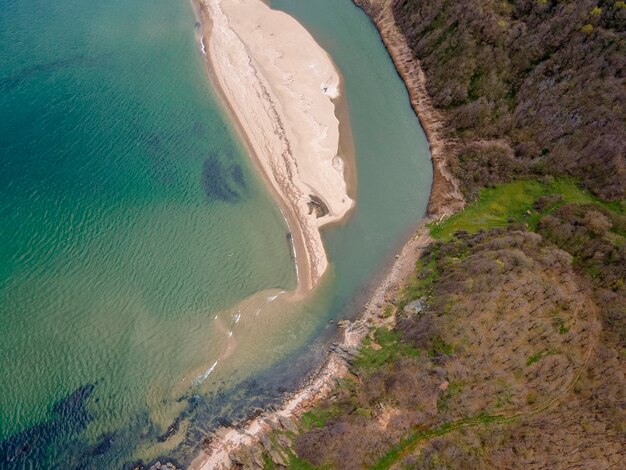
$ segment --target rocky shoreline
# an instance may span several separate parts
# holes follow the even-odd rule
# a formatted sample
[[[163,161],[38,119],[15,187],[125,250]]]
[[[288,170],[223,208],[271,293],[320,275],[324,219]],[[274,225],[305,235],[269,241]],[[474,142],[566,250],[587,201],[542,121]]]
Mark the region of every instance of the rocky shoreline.
[[[273,430],[280,429],[294,433],[297,429],[295,422],[321,400],[330,397],[337,380],[349,374],[353,356],[358,353],[361,343],[372,328],[384,325],[392,326],[395,322],[395,315],[385,315],[386,307],[396,303],[396,294],[413,270],[423,248],[431,242],[425,222],[422,222],[416,232],[397,255],[388,274],[371,296],[358,319],[351,321],[345,320],[338,322],[342,332],[342,341],[334,342],[329,348],[327,358],[303,383],[302,387],[286,397],[282,405],[273,410],[269,409],[244,422],[217,429],[211,440],[207,442],[189,468],[194,469],[228,469],[236,465],[245,468],[263,468],[262,454],[267,453],[276,465],[285,465],[287,461],[285,456],[271,446],[266,436]]]

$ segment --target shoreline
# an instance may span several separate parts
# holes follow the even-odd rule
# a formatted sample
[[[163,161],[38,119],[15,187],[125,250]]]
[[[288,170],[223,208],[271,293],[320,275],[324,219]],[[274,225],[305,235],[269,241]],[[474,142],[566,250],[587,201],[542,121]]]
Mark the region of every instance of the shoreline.
[[[296,426],[294,422],[321,400],[329,397],[333,390],[336,380],[349,374],[349,361],[358,351],[359,346],[372,328],[387,325],[393,325],[396,316],[384,317],[385,306],[394,303],[397,290],[408,280],[422,251],[432,240],[429,235],[427,224],[430,219],[421,219],[408,241],[403,245],[383,279],[372,291],[357,318],[352,321],[342,319],[339,323],[338,340],[329,347],[326,357],[319,366],[302,379],[302,384],[296,390],[286,395],[278,407],[269,409],[242,422],[215,430],[213,439],[200,448],[189,466],[189,470],[198,470],[229,469],[238,463],[238,453],[262,444],[263,436],[275,429],[283,428],[289,431],[295,430]]]
[[[201,45],[202,54],[204,58],[204,65],[217,99],[221,102],[223,109],[228,115],[233,130],[237,135],[242,143],[266,188],[274,200],[286,223],[291,239],[290,244],[294,259],[297,279],[296,292],[306,292],[312,289],[312,283],[309,278],[310,270],[308,257],[304,256],[304,235],[295,216],[287,203],[278,192],[263,170],[261,164],[257,159],[250,141],[243,129],[238,117],[225,96],[220,84],[216,78],[207,50],[207,38],[213,26],[211,18],[203,4],[203,0],[191,0],[200,28],[198,39]]]
[[[430,195],[427,215],[417,223],[408,241],[402,247],[399,253],[383,269],[380,282],[373,281],[368,299],[354,321],[341,320],[339,334],[342,339],[330,348],[325,360],[302,381],[302,385],[284,398],[282,405],[273,411],[267,411],[240,424],[218,429],[213,439],[204,448],[200,448],[189,468],[206,470],[232,467],[235,462],[237,452],[259,445],[264,435],[277,427],[289,429],[295,426],[292,420],[300,417],[320,400],[328,397],[334,387],[335,381],[349,373],[347,359],[357,352],[360,344],[372,327],[393,324],[395,315],[385,319],[384,312],[385,306],[395,303],[395,292],[405,284],[411,274],[422,251],[431,241],[427,225],[431,221],[440,220],[461,209],[466,203],[447,167],[447,155],[453,150],[440,134],[442,125],[426,91],[424,75],[402,36],[395,26],[393,17],[385,16],[384,12],[372,13],[368,0],[353,0],[354,4],[365,12],[374,25],[409,94],[411,105],[426,134],[431,153],[433,168],[433,184]]]
[[[251,12],[252,21],[259,21],[255,29],[245,24],[237,26],[237,6],[214,0],[193,0],[194,9],[200,21],[199,37],[209,76],[252,160],[286,220],[291,237],[298,277],[298,285],[294,294],[298,298],[311,291],[319,282],[327,268],[328,262],[320,231],[324,226],[343,222],[353,209],[356,184],[352,136],[345,118],[348,114],[342,79],[329,56],[297,21],[284,13],[272,10],[262,0],[246,0],[247,12]],[[301,39],[300,50],[306,49],[306,59],[315,60],[304,77],[310,82],[293,91],[295,79],[288,68],[286,73],[275,64],[283,59],[289,68],[291,56],[274,43],[259,45],[269,48],[269,52],[252,54],[243,40],[237,42],[244,31],[251,31],[250,35],[266,40],[284,31]],[[235,15],[227,16],[221,8],[225,5],[235,9]],[[261,32],[261,22],[269,23],[268,31]],[[219,17],[219,36],[215,31],[215,17]],[[295,104],[288,100],[290,92],[298,98]],[[314,82],[321,76],[328,77],[327,82]],[[265,70],[271,70],[276,76],[265,77]],[[228,86],[232,81],[240,87],[233,90]],[[293,117],[299,115],[306,116],[302,122]],[[322,203],[320,212],[316,212],[318,200]],[[293,68],[304,68],[296,61]],[[321,100],[322,106],[314,105]]]

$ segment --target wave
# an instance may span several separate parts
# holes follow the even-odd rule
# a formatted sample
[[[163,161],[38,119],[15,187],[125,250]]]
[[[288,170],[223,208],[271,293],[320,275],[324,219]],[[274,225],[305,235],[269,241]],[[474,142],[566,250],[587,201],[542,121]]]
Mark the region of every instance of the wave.
[[[211,367],[206,370],[205,372],[194,379],[194,384],[199,385],[205,381],[213,371],[218,363],[217,359]]]

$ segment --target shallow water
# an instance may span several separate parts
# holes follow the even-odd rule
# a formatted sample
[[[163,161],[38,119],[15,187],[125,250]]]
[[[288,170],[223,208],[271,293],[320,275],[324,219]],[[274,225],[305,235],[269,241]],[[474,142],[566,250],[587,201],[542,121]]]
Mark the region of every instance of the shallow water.
[[[332,267],[321,287],[303,305],[284,307],[270,298],[295,287],[295,273],[285,225],[211,91],[195,37],[192,6],[185,0],[85,2],[78,0],[8,0],[0,11],[0,214],[0,465],[11,468],[54,463],[117,466],[123,461],[169,453],[183,458],[219,419],[235,417],[278,396],[317,360],[309,345],[333,330],[326,321],[355,313],[356,300],[424,212],[430,188],[431,170],[426,142],[401,83],[371,23],[347,0],[280,0],[272,4],[295,15],[328,50],[344,75],[357,156],[357,209],[347,222],[324,232]],[[158,440],[179,416],[181,428],[162,444]],[[214,364],[231,346],[230,356]]]

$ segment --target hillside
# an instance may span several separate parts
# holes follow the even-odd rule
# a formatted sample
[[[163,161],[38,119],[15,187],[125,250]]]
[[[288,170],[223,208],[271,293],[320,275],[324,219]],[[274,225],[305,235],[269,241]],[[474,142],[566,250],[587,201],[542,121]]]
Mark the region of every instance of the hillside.
[[[626,339],[626,220],[623,204],[606,204],[567,180],[509,183],[494,189],[482,190],[476,203],[442,223],[429,226],[435,240],[424,251],[412,281],[385,308],[387,314],[395,312],[396,326],[372,329],[359,353],[349,360],[351,373],[339,382],[331,396],[301,418],[297,432],[275,430],[266,447],[275,455],[282,455],[291,468],[611,468],[624,460],[626,429],[624,358]],[[269,457],[265,467],[275,467]]]
[[[479,187],[500,183],[525,174],[548,174],[577,176],[587,188],[605,199],[622,199],[626,197],[626,122],[624,68],[626,64],[626,5],[620,1],[583,0],[574,2],[547,0],[452,2],[445,0],[393,0],[393,16],[427,77],[426,87],[435,107],[444,114],[446,139],[454,143],[454,157],[450,164],[465,193],[474,196]]]

